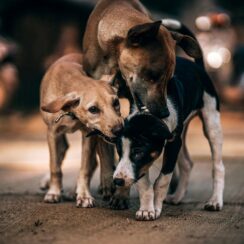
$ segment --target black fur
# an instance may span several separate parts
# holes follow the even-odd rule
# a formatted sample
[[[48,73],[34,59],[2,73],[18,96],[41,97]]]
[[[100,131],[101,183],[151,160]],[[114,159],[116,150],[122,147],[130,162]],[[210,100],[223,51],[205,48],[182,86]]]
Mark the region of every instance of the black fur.
[[[123,133],[123,138],[128,138],[131,144],[131,148],[129,157],[133,165],[136,181],[141,177],[140,169],[149,163],[152,163],[156,158],[151,155],[153,153],[160,155],[163,147],[166,140],[172,137],[172,135],[169,131],[166,125],[159,120],[159,119],[148,113],[140,113],[135,116],[129,120],[125,120],[125,125]],[[116,146],[120,158],[123,154],[122,145],[122,137],[117,142]]]
[[[140,169],[146,166],[150,166],[156,158],[151,156],[154,152],[159,156],[166,142],[164,153],[164,161],[162,169],[162,174],[168,174],[173,172],[181,146],[181,135],[185,119],[194,111],[200,110],[203,106],[203,96],[205,92],[216,99],[216,109],[219,110],[219,102],[217,94],[212,82],[204,68],[198,65],[193,62],[183,58],[177,58],[175,74],[168,84],[168,97],[174,105],[178,118],[178,122],[176,130],[174,132],[174,138],[172,142],[172,135],[169,131],[165,123],[149,113],[147,114],[137,113],[128,120],[126,120],[123,135],[117,140],[117,149],[121,157],[122,153],[122,137],[130,139],[130,159],[133,165],[135,175],[137,180],[140,176]]]

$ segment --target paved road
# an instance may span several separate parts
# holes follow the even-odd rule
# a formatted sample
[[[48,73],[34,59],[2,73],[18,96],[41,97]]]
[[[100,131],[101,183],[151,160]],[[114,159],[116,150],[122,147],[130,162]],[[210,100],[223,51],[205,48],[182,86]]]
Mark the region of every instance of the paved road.
[[[98,182],[98,171],[92,182],[92,191],[97,200],[97,207],[93,209],[77,209],[74,202],[64,202],[53,205],[42,203],[43,193],[38,189],[40,179],[47,170],[48,166],[48,153],[42,130],[32,136],[34,129],[15,137],[11,133],[0,139],[0,243],[104,243],[108,244],[113,243],[181,243],[224,243],[229,244],[244,243],[244,149],[244,133],[243,116],[229,115],[224,118],[225,143],[224,152],[224,160],[226,167],[226,186],[224,199],[225,205],[222,212],[207,212],[203,210],[203,204],[208,198],[211,192],[211,166],[207,144],[202,140],[198,122],[195,122],[188,139],[191,150],[195,163],[191,177],[189,189],[183,203],[177,206],[165,205],[160,219],[152,222],[139,222],[134,219],[135,212],[138,207],[138,200],[136,190],[132,188],[130,209],[125,211],[113,211],[109,209],[107,203],[102,201],[96,193]],[[74,190],[79,165],[80,149],[79,135],[70,136],[72,146],[64,166],[64,184],[66,192]],[[152,169],[152,178],[156,175],[158,166]]]

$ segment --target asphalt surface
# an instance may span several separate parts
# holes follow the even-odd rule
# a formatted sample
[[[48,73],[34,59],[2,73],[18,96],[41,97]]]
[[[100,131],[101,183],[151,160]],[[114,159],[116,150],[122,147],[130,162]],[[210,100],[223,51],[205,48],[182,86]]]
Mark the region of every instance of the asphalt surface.
[[[96,199],[96,208],[90,209],[75,208],[75,202],[67,201],[57,204],[43,204],[44,193],[39,190],[39,182],[48,169],[48,152],[45,137],[45,127],[40,123],[40,117],[17,119],[18,123],[13,131],[5,128],[5,124],[0,125],[1,136],[0,141],[0,243],[117,243],[216,243],[237,243],[244,244],[244,238],[244,131],[243,114],[234,114],[224,113],[223,122],[225,141],[223,153],[226,170],[226,184],[224,198],[224,209],[220,212],[208,212],[203,210],[204,203],[211,194],[211,163],[208,146],[202,135],[199,121],[193,121],[188,138],[188,144],[195,163],[191,176],[189,188],[183,203],[177,206],[164,205],[162,215],[159,220],[148,222],[140,222],[135,220],[134,216],[139,204],[137,194],[134,186],[131,191],[130,210],[118,211],[109,209],[107,202],[103,202],[97,192],[99,182],[98,169],[92,181],[92,192]],[[64,164],[64,189],[66,194],[74,191],[80,159],[80,134],[70,135],[71,147]],[[158,171],[159,165],[152,167],[151,178],[155,177]],[[16,123],[16,117],[12,123]]]

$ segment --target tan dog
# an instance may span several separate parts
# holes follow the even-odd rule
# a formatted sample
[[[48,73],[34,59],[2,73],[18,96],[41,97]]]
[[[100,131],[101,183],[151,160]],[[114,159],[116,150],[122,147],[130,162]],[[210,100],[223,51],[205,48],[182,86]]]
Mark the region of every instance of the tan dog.
[[[201,55],[201,51],[193,38],[179,33],[171,32],[162,26],[162,21],[154,22],[142,4],[137,0],[100,0],[93,11],[89,18],[83,42],[84,62],[84,68],[89,75],[97,79],[109,80],[120,70],[130,89],[134,98],[138,97],[149,110],[153,114],[160,118],[168,117],[169,113],[166,102],[166,94],[167,82],[173,75],[175,67],[175,45],[176,43],[185,50],[187,54],[195,58]]]
[[[49,185],[49,189],[45,196],[44,201],[51,203],[59,202],[61,200],[62,180],[62,174],[61,165],[68,147],[67,141],[65,135],[67,133],[71,133],[77,130],[82,130],[82,163],[76,190],[77,196],[77,206],[82,207],[94,207],[94,200],[91,195],[89,189],[89,185],[91,177],[97,164],[96,157],[96,152],[98,153],[101,164],[101,180],[105,195],[111,194],[111,187],[114,159],[110,157],[112,148],[101,139],[95,137],[91,138],[86,138],[87,133],[94,129],[101,131],[103,134],[111,138],[116,136],[123,127],[123,119],[120,113],[120,104],[117,96],[114,90],[107,82],[103,81],[95,80],[86,76],[82,66],[82,56],[78,54],[64,56],[50,67],[43,79],[41,86],[41,114],[47,126],[47,134],[50,156],[50,171],[51,177]]]

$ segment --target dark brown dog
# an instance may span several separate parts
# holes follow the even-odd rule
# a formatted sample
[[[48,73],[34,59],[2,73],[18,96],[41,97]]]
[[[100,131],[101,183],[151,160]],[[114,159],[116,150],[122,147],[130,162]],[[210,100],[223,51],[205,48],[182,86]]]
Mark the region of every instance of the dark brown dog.
[[[84,61],[84,68],[89,75],[97,79],[109,80],[120,70],[130,89],[134,98],[138,97],[147,108],[155,115],[160,118],[167,117],[169,113],[166,103],[166,95],[167,81],[172,77],[175,67],[175,45],[176,43],[185,50],[187,54],[195,58],[202,54],[194,39],[188,36],[169,31],[163,26],[161,21],[154,22],[142,4],[137,0],[100,0],[93,11],[88,21],[83,43]]]

